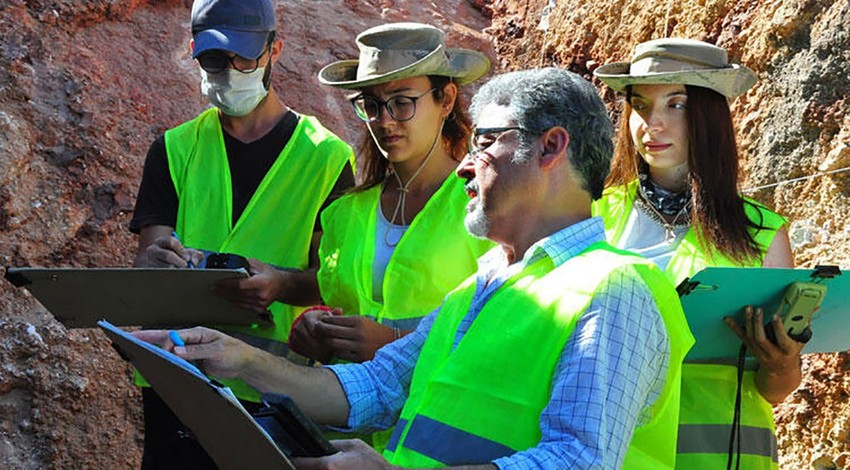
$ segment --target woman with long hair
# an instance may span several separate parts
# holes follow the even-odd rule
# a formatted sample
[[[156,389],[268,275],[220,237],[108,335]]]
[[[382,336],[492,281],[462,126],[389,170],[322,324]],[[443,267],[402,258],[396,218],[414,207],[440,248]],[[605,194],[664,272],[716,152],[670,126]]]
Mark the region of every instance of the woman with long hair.
[[[662,267],[675,285],[708,266],[794,267],[785,218],[739,193],[739,156],[728,100],[748,90],[756,81],[755,73],[746,67],[728,63],[726,50],[701,41],[672,38],[644,42],[636,47],[631,61],[605,65],[593,72],[601,81],[625,96],[612,169],[602,198],[594,204],[594,214],[603,216],[610,243],[643,255]],[[762,310],[746,307],[744,329],[731,319],[725,319],[759,363],[755,371],[745,371],[739,386],[737,365],[685,363],[683,369],[677,468],[721,468],[734,462],[746,469],[777,468],[776,442],[772,406],[782,401],[801,383],[800,354],[803,345],[787,336],[778,317],[770,319],[777,333],[775,343],[766,338]]]

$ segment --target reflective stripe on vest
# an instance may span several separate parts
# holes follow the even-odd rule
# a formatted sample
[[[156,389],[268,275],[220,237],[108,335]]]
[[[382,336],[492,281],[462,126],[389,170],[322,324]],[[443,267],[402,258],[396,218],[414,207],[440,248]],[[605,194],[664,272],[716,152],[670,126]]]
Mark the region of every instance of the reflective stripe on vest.
[[[697,452],[680,453],[676,467],[684,470],[694,468],[723,468],[727,463],[729,432],[722,432],[721,436],[713,436],[710,430],[731,425],[734,411],[736,384],[736,365],[734,359],[730,365],[687,363],[683,365],[680,423],[680,431],[685,425],[690,433],[725,440],[725,445],[711,446],[717,453]],[[742,450],[753,448],[764,449],[762,436],[768,435],[775,445],[773,416],[771,407],[760,395],[754,382],[752,372],[746,372],[742,397],[742,429],[746,427],[760,430],[742,435]],[[637,180],[627,185],[605,189],[602,198],[593,203],[592,214],[603,217],[609,242],[617,246],[630,216],[637,190]],[[709,266],[741,266],[718,253],[711,258],[703,251],[697,239],[696,232],[692,227],[675,251],[666,270],[667,277],[676,285],[684,279]],[[762,248],[762,258],[754,261],[752,265],[759,266],[777,231],[788,222],[782,217],[747,197],[744,206],[746,214],[753,223],[765,227],[761,229],[749,227],[750,234]],[[771,454],[753,453],[744,468],[776,468],[775,461],[763,458]],[[760,439],[754,443],[745,442],[751,436]],[[706,427],[705,431],[694,430],[702,426]]]
[[[514,449],[497,442],[475,435],[424,416],[416,416],[407,432],[409,437],[405,441],[405,447],[411,450],[447,465],[458,465],[487,462],[515,453]],[[386,448],[390,451],[395,451],[399,440],[400,432],[395,432]],[[400,420],[395,429],[405,429],[408,420]]]
[[[729,449],[729,439],[732,429],[731,425],[713,424],[692,425],[680,424],[677,449],[678,454],[704,453],[727,454]],[[741,453],[771,458],[774,462],[778,461],[777,442],[773,433],[768,429],[750,426],[741,426]]]
[[[327,305],[342,308],[344,314],[366,316],[381,324],[406,330],[413,330],[422,318],[439,306],[446,294],[477,270],[477,258],[495,245],[491,242],[475,238],[468,234],[464,227],[465,209],[469,199],[464,189],[464,181],[451,173],[412,221],[395,248],[386,267],[382,288],[383,302],[376,302],[373,297],[373,267],[376,235],[376,219],[382,187],[378,186],[342,197],[325,210],[322,215],[323,234],[319,252],[321,265],[317,276],[322,297]]]
[[[165,132],[165,141],[170,173],[179,200],[177,220],[175,229],[186,246],[209,251],[236,253],[280,267],[304,269],[308,266],[314,224],[321,206],[328,196],[345,165],[353,163],[353,153],[350,147],[320,124],[313,116],[300,116],[293,134],[263,178],[237,221],[233,223],[231,178],[222,129],[217,110],[212,107],[194,119]],[[270,307],[275,326],[220,327],[224,331],[263,338],[273,353],[283,351],[292,321],[302,309],[276,302]],[[239,381],[224,381],[239,398],[258,401],[259,393]]]
[[[737,380],[736,367],[710,364],[697,364],[687,363],[683,365],[682,400],[680,415],[680,431],[683,426],[688,426],[690,435],[701,436],[713,436],[714,431],[721,427],[722,436],[715,436],[716,439],[725,440],[725,445],[713,446],[717,453],[680,453],[677,459],[677,468],[686,469],[691,468],[695,465],[701,468],[725,467],[728,458],[729,428],[733,420]],[[754,371],[744,371],[742,387],[741,423],[742,428],[753,428],[762,430],[758,435],[769,435],[775,443],[772,407],[760,394],[756,385]],[[744,433],[741,437],[742,455],[742,468],[757,470],[778,468],[773,456],[760,452],[750,453],[750,449],[763,447],[761,439],[754,443],[747,441],[754,433]]]
[[[642,259],[616,250],[604,243],[598,243],[556,268],[548,257],[527,267],[497,290],[480,312],[461,342],[452,350],[452,344],[459,324],[468,311],[475,289],[475,279],[471,278],[447,296],[420,354],[411,382],[410,393],[386,457],[394,464],[417,467],[450,463],[482,463],[535,446],[540,441],[540,414],[549,401],[555,367],[565,344],[601,282],[617,270],[628,276],[640,276],[651,292],[662,314],[671,344],[671,358],[666,387],[650,410],[645,425],[635,430],[626,460],[642,458],[653,468],[672,468],[674,458],[681,359],[693,341],[671,285],[659,270]],[[517,315],[516,312],[535,312],[535,315]],[[526,338],[535,338],[532,346]],[[511,326],[507,335],[505,325]]]

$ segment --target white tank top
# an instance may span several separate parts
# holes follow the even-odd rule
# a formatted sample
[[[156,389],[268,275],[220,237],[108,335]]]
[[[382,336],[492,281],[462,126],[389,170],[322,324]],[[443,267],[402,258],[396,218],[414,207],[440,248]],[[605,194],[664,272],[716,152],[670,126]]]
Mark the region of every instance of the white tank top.
[[[660,268],[665,270],[674,252],[690,227],[689,225],[672,226],[676,237],[670,244],[666,239],[666,230],[661,224],[651,218],[634,204],[623,232],[618,243],[616,244],[617,248],[628,250],[646,257]]]
[[[376,214],[375,254],[372,267],[373,285],[372,293],[373,299],[377,302],[383,302],[382,287],[387,266],[394,252],[395,247],[410,225],[393,225],[386,219],[382,211],[380,204],[378,204]]]

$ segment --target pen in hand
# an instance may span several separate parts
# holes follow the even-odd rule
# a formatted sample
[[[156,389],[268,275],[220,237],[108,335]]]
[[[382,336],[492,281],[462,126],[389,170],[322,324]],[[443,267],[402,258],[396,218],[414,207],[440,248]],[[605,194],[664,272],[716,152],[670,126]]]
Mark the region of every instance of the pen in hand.
[[[185,343],[177,331],[173,330],[169,331],[169,337],[176,347],[185,347]]]
[[[192,261],[191,256],[186,260],[187,262],[187,267],[190,268],[194,268],[196,267]],[[172,237],[182,244],[182,242],[179,237],[176,231],[173,231],[171,235]]]

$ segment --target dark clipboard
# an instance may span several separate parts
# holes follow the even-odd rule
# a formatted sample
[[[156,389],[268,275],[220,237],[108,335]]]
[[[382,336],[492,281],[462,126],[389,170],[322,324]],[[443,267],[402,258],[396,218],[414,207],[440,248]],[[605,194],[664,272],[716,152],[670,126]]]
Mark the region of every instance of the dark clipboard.
[[[820,266],[815,269],[743,268],[707,268],[681,283],[678,288],[683,309],[696,342],[685,358],[685,362],[734,363],[742,342],[723,321],[723,316],[732,316],[742,323],[743,319],[742,308],[746,305],[760,306],[764,308],[766,319],[774,312],[787,286],[796,281],[822,283],[827,286],[827,291],[820,308],[811,319],[812,338],[803,349],[803,353],[830,352],[844,351],[850,348],[850,275],[843,275],[835,266]]]
[[[192,364],[162,349],[139,340],[105,321],[99,321],[98,326],[104,331],[120,354],[138,369],[181,421],[189,428],[220,469],[283,470],[296,470],[293,465],[271,438],[244,408],[228,388],[220,386],[208,378]]]
[[[230,324],[245,325],[257,323],[269,324],[271,317],[240,308],[210,291],[210,286],[221,280],[248,276],[245,269],[116,268],[8,268],[4,277],[15,286],[25,288],[60,322],[70,328],[96,328],[98,319],[109,318],[117,326],[165,326],[211,324]]]

